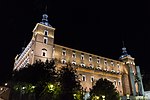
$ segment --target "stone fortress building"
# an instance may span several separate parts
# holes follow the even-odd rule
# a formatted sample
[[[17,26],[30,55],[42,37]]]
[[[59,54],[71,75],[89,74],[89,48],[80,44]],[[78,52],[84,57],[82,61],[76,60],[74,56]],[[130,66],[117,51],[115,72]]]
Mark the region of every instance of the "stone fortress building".
[[[45,61],[48,59],[56,59],[57,63],[56,64],[57,67],[66,66],[67,63],[70,63],[72,67],[76,68],[80,78],[81,82],[81,84],[86,91],[90,91],[88,90],[93,87],[92,86],[97,79],[101,78],[105,78],[109,80],[114,83],[114,85],[121,96],[128,94],[133,96],[140,95],[145,95],[142,93],[144,93],[141,76],[139,66],[135,66],[134,58],[130,56],[127,52],[125,47],[122,48],[122,54],[119,60],[116,60],[100,56],[77,50],[63,46],[55,44],[54,41],[54,34],[55,28],[52,27],[48,22],[48,15],[43,13],[43,17],[41,22],[36,24],[35,28],[33,30],[33,35],[31,40],[22,53],[16,56],[14,64],[14,70],[20,70],[18,69],[25,67],[26,63],[32,64],[37,60]]]

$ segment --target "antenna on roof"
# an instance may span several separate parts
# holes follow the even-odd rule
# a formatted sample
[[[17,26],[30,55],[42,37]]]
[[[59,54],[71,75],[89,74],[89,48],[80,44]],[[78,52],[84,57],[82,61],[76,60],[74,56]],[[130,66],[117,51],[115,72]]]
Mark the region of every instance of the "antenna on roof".
[[[45,13],[47,13],[47,3],[45,6]]]
[[[122,41],[123,47],[125,47],[124,41]]]

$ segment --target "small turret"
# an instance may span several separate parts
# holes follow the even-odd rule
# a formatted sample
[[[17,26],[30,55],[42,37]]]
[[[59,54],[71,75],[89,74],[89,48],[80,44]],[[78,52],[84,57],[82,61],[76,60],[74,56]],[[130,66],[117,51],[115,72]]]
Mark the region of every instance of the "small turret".
[[[131,57],[127,52],[125,45],[124,47],[124,42],[123,42],[122,55],[120,56],[120,60],[121,59],[128,56],[129,57]]]
[[[52,27],[48,22],[48,15],[46,14],[41,15],[43,16],[42,21],[43,22],[39,22],[42,24],[47,26]]]

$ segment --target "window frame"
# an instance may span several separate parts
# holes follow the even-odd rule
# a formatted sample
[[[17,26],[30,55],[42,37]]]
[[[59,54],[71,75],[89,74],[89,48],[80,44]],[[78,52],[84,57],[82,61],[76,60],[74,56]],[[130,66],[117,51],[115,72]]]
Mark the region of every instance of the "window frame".
[[[84,60],[84,54],[81,54],[81,60]]]
[[[47,51],[44,47],[44,49],[42,49],[42,52],[41,56],[46,57],[47,57]]]
[[[44,30],[44,35],[47,36],[48,36],[48,31],[46,30]]]
[[[86,82],[86,75],[82,75],[82,81]]]
[[[48,38],[46,37],[44,37],[43,42],[44,44],[48,44]]]

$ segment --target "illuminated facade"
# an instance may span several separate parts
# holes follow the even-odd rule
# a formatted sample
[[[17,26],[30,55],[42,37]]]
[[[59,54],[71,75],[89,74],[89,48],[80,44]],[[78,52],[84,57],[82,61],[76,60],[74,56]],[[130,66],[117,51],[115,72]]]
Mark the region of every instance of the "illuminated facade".
[[[66,66],[67,63],[70,63],[72,67],[76,68],[80,78],[82,86],[87,92],[91,88],[95,81],[99,79],[100,78],[105,78],[113,82],[116,88],[121,96],[124,95],[128,94],[137,95],[139,92],[142,96],[144,91],[143,89],[142,82],[141,80],[137,82],[135,77],[138,76],[140,80],[141,78],[140,71],[138,66],[135,66],[134,58],[133,58],[129,55],[128,55],[125,47],[122,48],[123,52],[123,53],[119,60],[117,60],[111,59],[85,52],[73,49],[55,44],[54,43],[54,34],[55,28],[52,27],[48,22],[48,17],[45,13],[43,16],[42,22],[36,24],[35,28],[33,30],[33,35],[31,40],[27,46],[21,54],[16,56],[14,66],[14,70],[20,70],[18,69],[25,67],[26,63],[32,64],[37,60],[41,59],[39,60],[45,61],[48,59],[52,59],[52,58],[56,60],[56,65],[58,68],[61,67]]]

